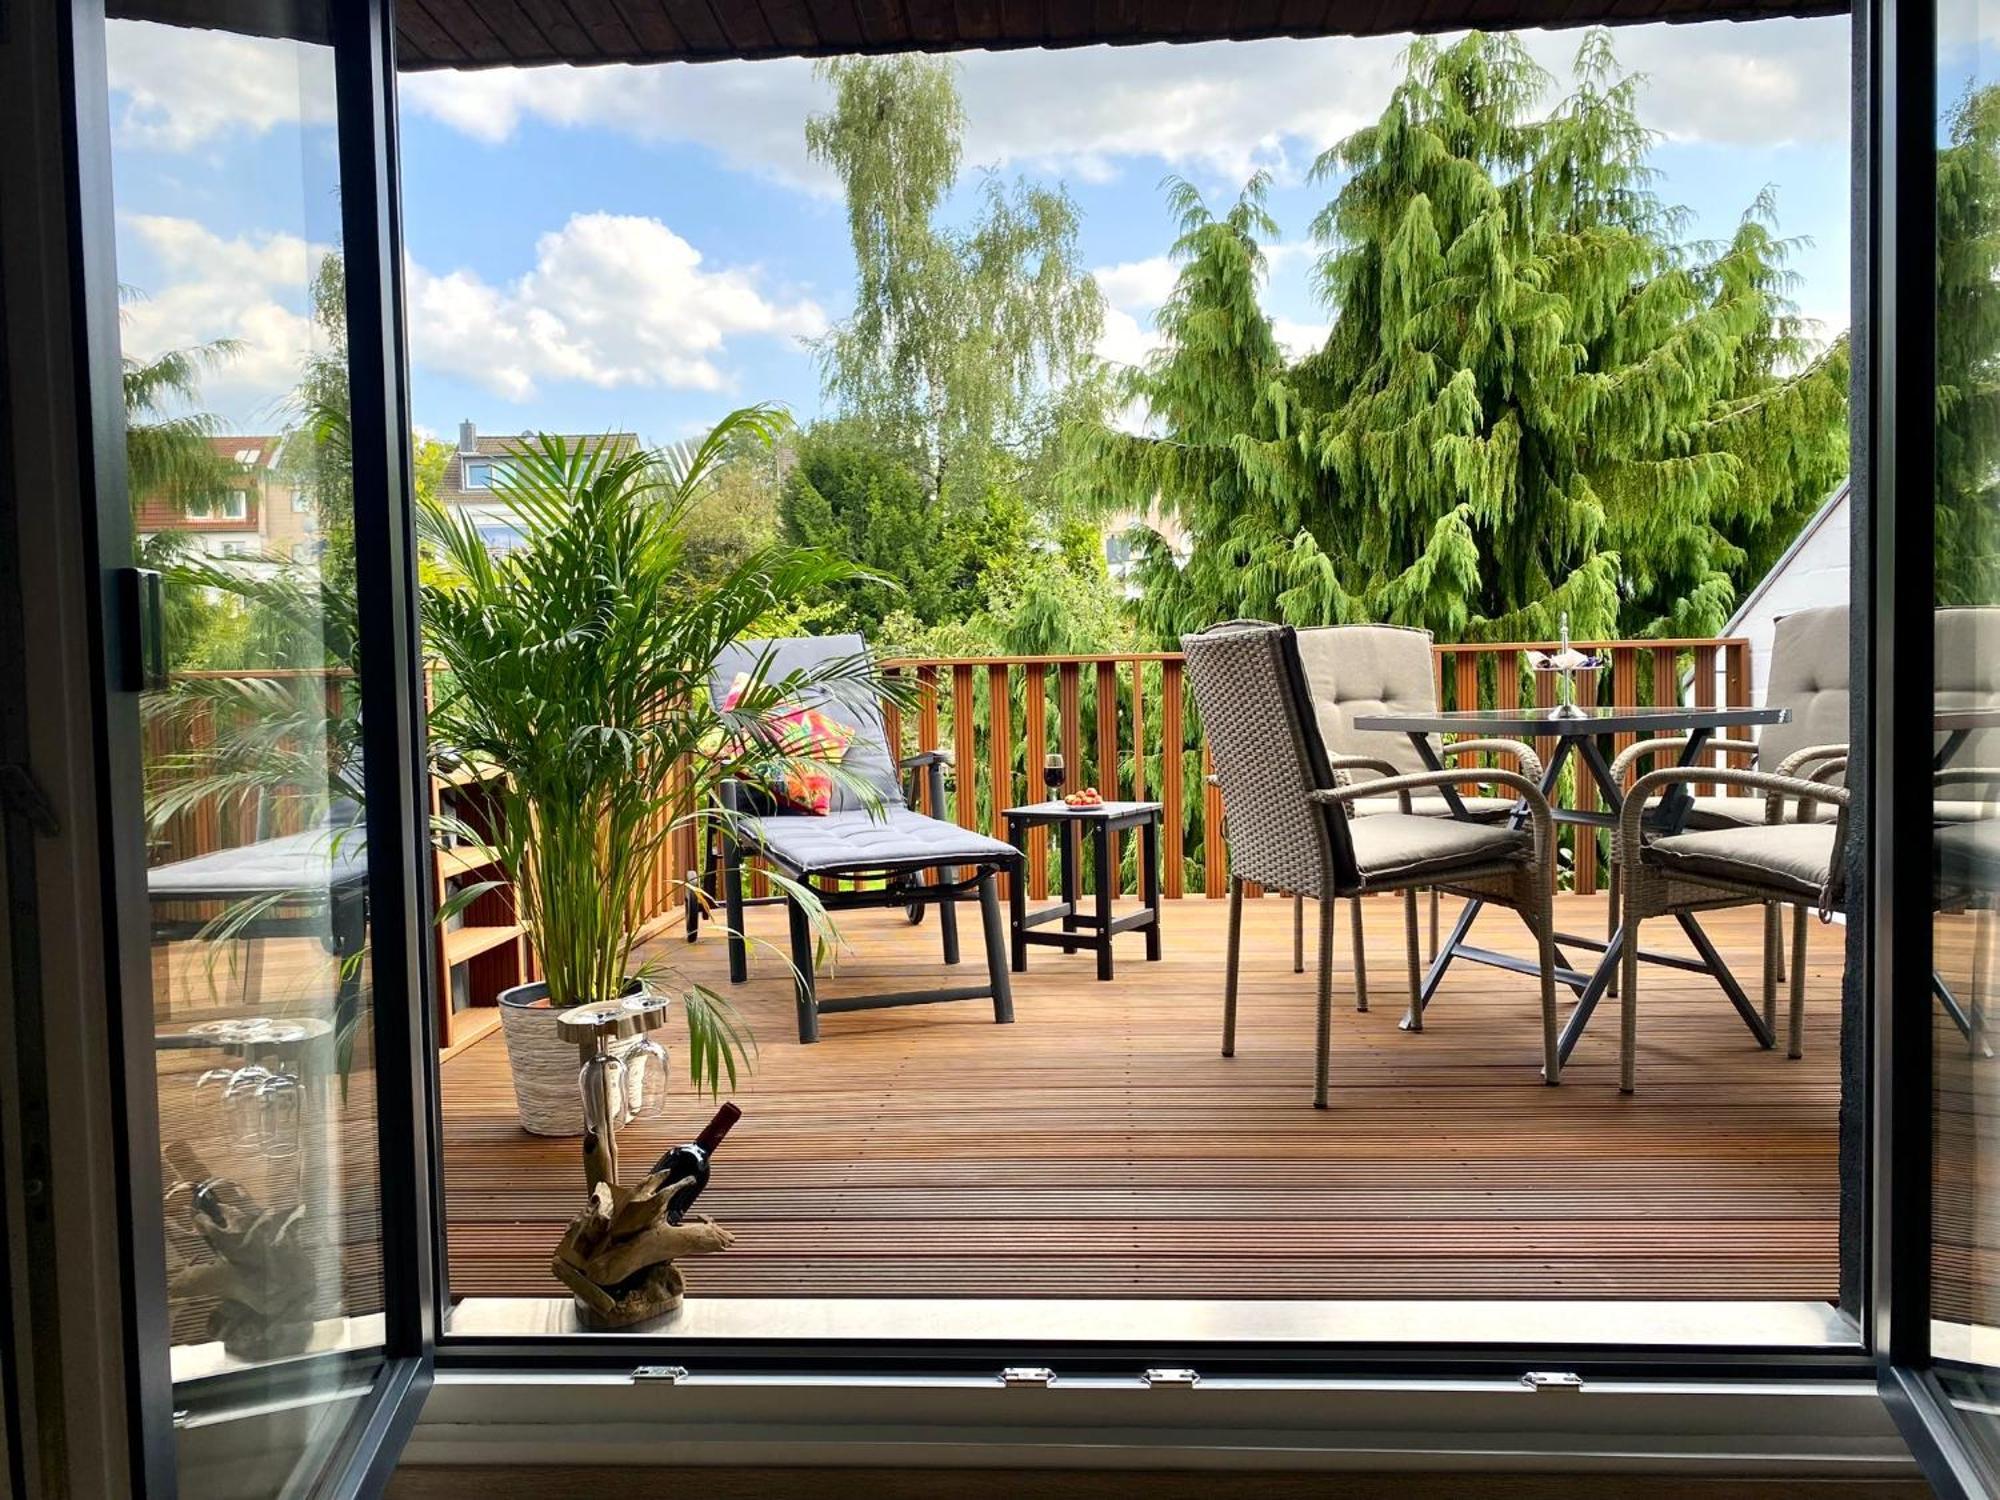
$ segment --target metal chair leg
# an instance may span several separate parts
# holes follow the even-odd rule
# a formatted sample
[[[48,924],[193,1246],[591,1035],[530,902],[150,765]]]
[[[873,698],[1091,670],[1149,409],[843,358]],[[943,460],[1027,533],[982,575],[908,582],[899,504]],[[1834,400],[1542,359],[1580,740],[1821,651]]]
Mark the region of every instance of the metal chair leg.
[[[1418,893],[1414,887],[1405,891],[1405,910],[1407,974],[1410,993],[1410,1008],[1413,1013],[1418,1007],[1421,999],[1422,967],[1420,956],[1420,925],[1418,905]]]
[[[747,947],[744,932],[743,875],[740,844],[732,834],[725,830],[722,834],[722,877],[727,925],[728,972],[732,983],[743,983],[747,977]]]
[[[1781,908],[1778,903],[1764,903],[1764,927],[1762,982],[1762,1016],[1767,1033],[1775,1037],[1776,1019],[1776,991],[1778,976],[1778,958],[1783,946]]]
[[[1622,873],[1620,865],[1614,855],[1608,877],[1606,934],[1608,943],[1616,934],[1618,929]],[[1614,972],[1605,992],[1614,999],[1618,993],[1618,975]]]
[[[1010,966],[1008,929],[1001,916],[997,876],[989,872],[979,880],[979,895],[989,977],[993,993],[994,1019],[999,1024],[1011,1023],[1014,1018],[1009,975]]]
[[[1321,898],[1320,905],[1319,959],[1317,987],[1316,1065],[1314,1107],[1321,1110],[1328,1107],[1332,997],[1333,941],[1336,900],[1330,895]]]
[[[802,906],[789,895],[785,902],[789,921],[799,1041],[803,1044],[815,1043],[819,1038],[819,1030],[816,997],[814,944],[809,920]]]
[[[1349,899],[1352,916],[1353,956],[1357,1012],[1366,1013],[1369,1007],[1368,1000],[1365,953],[1364,920],[1359,897]]]
[[[1293,899],[1294,955],[1294,973],[1302,973],[1305,967],[1304,954],[1304,897],[1294,892]]]
[[[1429,893],[1429,929],[1428,958],[1432,963],[1437,959],[1440,943],[1440,920],[1441,894],[1434,886]]]
[[[1229,878],[1229,899],[1225,970],[1225,993],[1222,1056],[1234,1056],[1240,958],[1240,942],[1243,892],[1241,879],[1233,874]]]
[[[1552,896],[1545,893],[1535,924],[1540,968],[1541,1000],[1545,1083],[1552,1086],[1559,1083],[1562,1065],[1558,1033],[1559,1027],[1554,972],[1556,963]]]
[[[961,960],[955,896],[944,896],[938,903],[942,944],[943,962],[947,965],[957,965]],[[940,869],[938,877],[940,884],[948,886],[956,883],[957,873],[955,868]]]

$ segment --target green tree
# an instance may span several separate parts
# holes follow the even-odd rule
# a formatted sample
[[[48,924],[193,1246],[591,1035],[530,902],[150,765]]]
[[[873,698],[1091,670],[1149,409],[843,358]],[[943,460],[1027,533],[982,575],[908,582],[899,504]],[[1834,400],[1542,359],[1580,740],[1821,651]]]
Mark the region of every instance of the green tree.
[[[973,222],[961,229],[940,222],[940,211],[959,177],[964,116],[951,63],[940,58],[837,58],[817,65],[836,95],[831,110],[808,119],[805,136],[811,157],[830,166],[843,181],[856,274],[854,312],[818,343],[825,393],[838,410],[871,423],[886,439],[911,453],[932,498],[977,498],[989,483],[1038,458],[1053,428],[1052,413],[1093,369],[1092,351],[1102,324],[1102,302],[1094,282],[1080,267],[1077,208],[1064,189],[984,178]]]
[[[1419,40],[1383,116],[1321,157],[1315,179],[1341,183],[1315,223],[1318,293],[1336,318],[1325,347],[1289,362],[1259,304],[1264,242],[1275,236],[1261,177],[1220,217],[1185,182],[1171,184],[1182,273],[1158,320],[1165,346],[1123,392],[1150,411],[1154,432],[1136,437],[1100,425],[1081,432],[1079,474],[1102,506],[1146,512],[1153,501],[1188,532],[1192,553],[1181,569],[1157,535],[1141,546],[1142,620],[1159,639],[1236,614],[1321,623],[1374,619],[1428,627],[1447,639],[1546,637],[1565,611],[1579,636],[1711,634],[1845,471],[1845,340],[1818,356],[1787,297],[1791,283],[1767,194],[1724,244],[1683,244],[1684,216],[1654,194],[1633,79],[1619,74],[1606,34],[1594,32],[1581,44],[1569,93],[1538,115],[1552,81],[1513,37],[1474,34],[1447,47]]]
[[[1951,111],[1938,161],[1938,235],[1936,575],[1939,604],[1988,605],[2000,598],[2000,87],[1966,91]]]

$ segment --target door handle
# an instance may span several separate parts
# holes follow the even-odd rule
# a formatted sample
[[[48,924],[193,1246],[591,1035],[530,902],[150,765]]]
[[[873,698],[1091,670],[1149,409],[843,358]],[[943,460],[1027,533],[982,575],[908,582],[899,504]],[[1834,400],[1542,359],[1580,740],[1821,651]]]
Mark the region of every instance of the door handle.
[[[120,685],[124,691],[139,692],[158,691],[168,686],[168,675],[163,576],[158,570],[134,567],[118,570],[118,595],[120,619],[121,652]]]

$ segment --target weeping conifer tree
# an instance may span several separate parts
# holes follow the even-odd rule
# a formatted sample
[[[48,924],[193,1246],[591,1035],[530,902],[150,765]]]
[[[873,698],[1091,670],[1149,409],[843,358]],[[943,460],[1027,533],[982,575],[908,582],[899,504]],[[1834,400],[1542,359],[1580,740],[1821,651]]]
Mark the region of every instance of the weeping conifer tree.
[[[1094,498],[1113,507],[1160,508],[1188,535],[1192,552],[1179,568],[1160,539],[1140,537],[1143,623],[1162,640],[1235,614],[1317,624],[1372,620],[1423,626],[1450,640],[1549,636],[1564,611],[1577,635],[1708,635],[1723,626],[1740,591],[1771,563],[1845,470],[1845,341],[1818,355],[1788,298],[1792,282],[1769,196],[1759,197],[1727,243],[1685,244],[1683,215],[1655,196],[1633,78],[1619,75],[1607,35],[1593,32],[1580,47],[1569,94],[1544,110],[1553,81],[1512,37],[1472,35],[1448,47],[1420,40],[1383,117],[1324,154],[1314,175],[1341,186],[1312,226],[1322,247],[1316,288],[1335,321],[1324,348],[1288,364],[1259,305],[1263,242],[1275,236],[1261,177],[1220,217],[1185,183],[1171,183],[1182,272],[1157,321],[1164,345],[1126,392],[1152,414],[1147,437],[1096,428],[1082,435],[1080,471]]]

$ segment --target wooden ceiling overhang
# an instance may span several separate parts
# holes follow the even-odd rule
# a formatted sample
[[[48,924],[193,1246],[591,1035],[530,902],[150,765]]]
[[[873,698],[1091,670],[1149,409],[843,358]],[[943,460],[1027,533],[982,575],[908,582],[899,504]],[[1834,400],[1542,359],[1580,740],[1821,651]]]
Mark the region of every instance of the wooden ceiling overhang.
[[[1076,46],[1449,31],[1474,27],[1489,29],[1756,19],[1845,13],[1842,0],[1350,0],[928,0],[397,0],[398,68],[411,71],[571,63],[690,61],[881,52]]]

